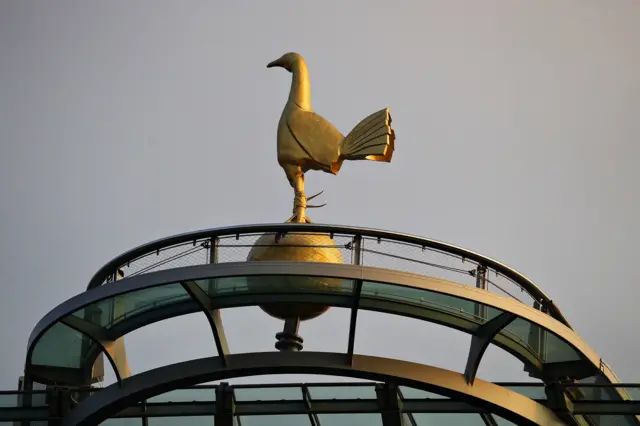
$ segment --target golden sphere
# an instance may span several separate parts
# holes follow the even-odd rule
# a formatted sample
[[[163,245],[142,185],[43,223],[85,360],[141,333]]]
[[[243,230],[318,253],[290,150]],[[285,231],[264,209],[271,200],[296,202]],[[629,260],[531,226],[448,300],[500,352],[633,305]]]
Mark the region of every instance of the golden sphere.
[[[340,248],[335,245],[335,241],[328,235],[322,234],[307,234],[294,233],[282,235],[276,243],[276,234],[264,234],[255,242],[247,258],[248,261],[277,261],[343,263],[343,258]],[[259,292],[266,288],[273,290],[285,292],[292,289],[316,292],[331,288],[340,287],[343,283],[342,279],[318,277],[292,276],[276,276],[272,277],[247,277],[249,290]],[[259,306],[263,311],[272,316],[284,320],[297,317],[303,320],[315,318],[328,310],[329,306],[311,304],[288,303],[284,302]]]

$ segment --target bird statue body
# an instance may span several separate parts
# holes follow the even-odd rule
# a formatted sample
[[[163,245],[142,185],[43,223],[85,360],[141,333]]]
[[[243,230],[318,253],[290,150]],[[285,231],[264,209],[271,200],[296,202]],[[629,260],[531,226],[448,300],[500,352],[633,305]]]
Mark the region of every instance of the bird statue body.
[[[288,100],[281,115],[277,132],[277,153],[278,161],[294,190],[294,203],[293,216],[287,221],[305,223],[310,222],[306,214],[307,200],[304,189],[304,173],[312,169],[328,173],[337,174],[344,160],[369,160],[390,162],[393,153],[395,137],[388,107],[363,119],[346,137],[330,122],[312,110],[308,68],[302,56],[296,53],[288,53],[268,64],[267,67],[282,67],[292,73],[292,82]]]

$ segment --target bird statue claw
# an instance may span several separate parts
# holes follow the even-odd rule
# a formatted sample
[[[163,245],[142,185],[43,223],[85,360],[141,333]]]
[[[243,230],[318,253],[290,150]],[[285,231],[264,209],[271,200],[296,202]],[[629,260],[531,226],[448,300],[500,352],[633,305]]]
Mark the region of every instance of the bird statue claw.
[[[313,223],[306,215],[306,208],[319,208],[323,207],[327,204],[318,205],[308,205],[307,201],[311,200],[322,194],[325,191],[322,191],[307,198],[303,191],[296,191],[294,201],[293,216],[287,220],[287,223]]]

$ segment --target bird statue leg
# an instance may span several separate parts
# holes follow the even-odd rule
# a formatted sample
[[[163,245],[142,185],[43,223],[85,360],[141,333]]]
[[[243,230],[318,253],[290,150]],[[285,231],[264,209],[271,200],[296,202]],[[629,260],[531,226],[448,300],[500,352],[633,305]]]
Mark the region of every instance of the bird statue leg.
[[[294,197],[293,216],[286,222],[303,223],[311,223],[310,219],[306,217],[307,200],[304,188],[304,174],[301,170],[297,170],[294,175],[291,183],[294,190]]]

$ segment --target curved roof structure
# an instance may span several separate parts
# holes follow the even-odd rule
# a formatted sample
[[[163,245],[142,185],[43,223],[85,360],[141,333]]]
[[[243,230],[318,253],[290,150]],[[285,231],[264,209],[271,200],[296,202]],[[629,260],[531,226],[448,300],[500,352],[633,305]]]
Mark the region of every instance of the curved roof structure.
[[[473,412],[496,414],[517,424],[576,424],[565,395],[579,395],[566,387],[587,378],[601,385],[618,384],[618,379],[603,360],[580,338],[548,296],[524,276],[498,262],[472,252],[440,242],[390,232],[324,225],[276,224],[205,230],[167,238],[138,247],[109,262],[92,278],[87,291],[64,302],[42,318],[30,335],[24,373],[35,382],[79,387],[88,384],[97,356],[104,354],[114,371],[117,383],[87,398],[64,419],[65,426],[94,424],[140,401],[182,386],[240,376],[286,373],[335,374],[385,382],[387,386],[403,385],[443,395],[474,407]],[[299,352],[231,354],[219,310],[244,306],[266,306],[285,303],[340,307],[350,309],[344,352]],[[468,333],[472,336],[465,365],[458,366],[460,373],[403,361],[354,354],[359,312],[365,310],[413,318]],[[217,351],[212,357],[164,367],[130,377],[126,360],[116,356],[115,346],[122,336],[154,322],[200,311],[210,327]],[[311,246],[316,250],[340,250],[340,259],[350,259],[352,264],[290,261],[247,261],[249,252],[263,235],[273,235],[275,248],[284,234],[327,234],[336,244]],[[498,346],[522,362],[527,373],[545,382],[549,399],[545,404],[475,377],[489,343]],[[622,387],[612,387],[607,394],[608,400],[622,402],[630,398]],[[378,401],[383,418],[388,400],[390,393]],[[625,417],[625,424],[636,424],[635,418]],[[488,414],[483,424],[496,424]],[[308,285],[330,281],[332,285]],[[384,426],[399,424],[386,420]]]
[[[30,336],[26,370],[43,382],[64,382],[59,367],[78,370],[66,380],[84,380],[79,371],[87,372],[100,350],[105,351],[109,343],[128,332],[162,319],[202,310],[285,302],[308,303],[344,307],[355,307],[354,319],[359,308],[406,316],[433,322],[483,337],[482,353],[475,354],[468,372],[470,378],[474,377],[483,352],[490,341],[523,361],[529,370],[542,378],[556,379],[559,375],[580,378],[592,376],[600,370],[600,358],[569,328],[541,312],[505,297],[467,286],[429,277],[354,265],[289,262],[249,262],[230,264],[215,264],[173,269],[141,275],[113,283],[76,296],[53,310],[40,321]],[[320,291],[310,291],[302,285],[284,290],[274,285],[274,278],[284,276],[341,278],[341,286]],[[246,277],[257,277],[264,283],[262,288],[247,286]],[[347,351],[352,355],[356,329],[353,325]],[[68,359],[53,356],[57,348],[65,348],[62,352]],[[531,339],[532,334],[546,344],[536,346]],[[219,331],[213,326],[213,337],[219,340]],[[50,376],[46,367],[53,367]],[[116,369],[116,377],[123,375]],[[78,351],[69,351],[75,345]],[[83,336],[79,341],[77,332]]]
[[[515,270],[497,261],[472,251],[449,244],[412,235],[389,231],[336,225],[287,223],[246,225],[209,229],[180,234],[160,239],[134,248],[113,259],[101,268],[90,281],[86,289],[91,289],[114,280],[120,268],[129,268],[135,263],[141,264],[134,273],[144,273],[184,262],[184,256],[191,256],[201,248],[208,249],[215,245],[219,248],[226,243],[229,250],[219,250],[216,262],[245,261],[237,250],[230,256],[226,253],[238,248],[249,247],[255,242],[255,237],[265,233],[323,233],[344,241],[347,251],[353,251],[353,246],[348,243],[358,237],[365,242],[364,253],[370,253],[373,257],[371,266],[384,266],[381,258],[394,259],[407,262],[402,268],[411,272],[421,273],[418,266],[442,267],[446,269],[447,265],[425,262],[424,251],[429,250],[455,257],[463,263],[481,265],[492,270],[496,276],[503,276],[517,287],[517,291],[525,292],[548,313],[559,321],[570,327],[569,323],[550,297],[529,279]],[[448,267],[462,274],[468,274],[475,269]],[[370,249],[366,243],[367,240],[373,243]],[[234,239],[237,243],[229,244]]]
[[[94,425],[106,419],[109,415],[135,403],[178,387],[241,376],[261,374],[291,374],[313,372],[324,374],[356,377],[375,380],[395,380],[415,388],[436,393],[483,408],[519,425],[561,426],[565,425],[552,410],[516,392],[489,382],[477,380],[471,388],[459,373],[419,364],[384,358],[356,355],[351,360],[344,354],[313,352],[266,352],[260,353],[231,355],[226,361],[219,357],[204,358],[172,365],[145,372],[133,377],[122,386],[112,385],[82,403],[63,420],[62,426],[75,426]]]

